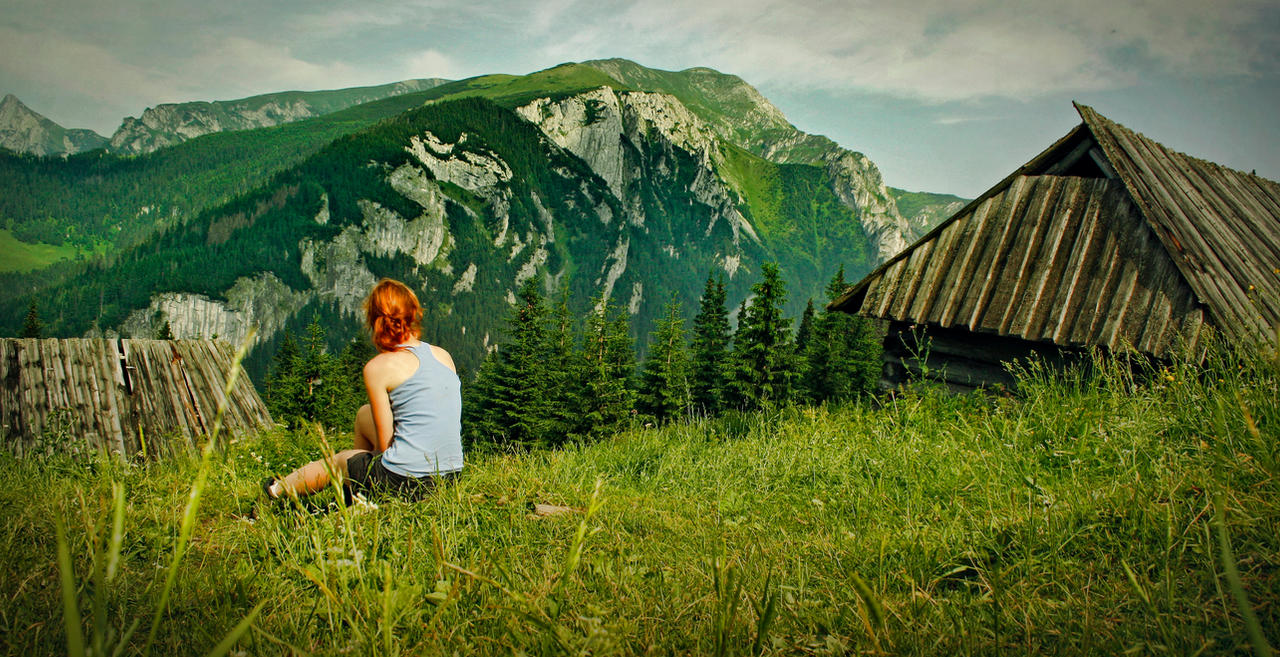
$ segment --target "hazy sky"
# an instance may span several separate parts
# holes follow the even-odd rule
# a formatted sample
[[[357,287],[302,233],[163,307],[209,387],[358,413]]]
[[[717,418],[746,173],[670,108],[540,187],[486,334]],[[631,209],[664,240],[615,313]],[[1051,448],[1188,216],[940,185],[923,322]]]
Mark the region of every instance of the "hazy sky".
[[[724,0],[615,2],[605,0],[487,1],[406,0],[345,2],[336,0],[0,0],[0,93],[15,93],[26,105],[67,127],[87,127],[109,136],[124,117],[163,102],[230,99],[274,91],[372,85],[415,77],[459,78],[494,72],[523,74],[568,61],[621,56],[655,68],[677,70],[701,65],[742,76],[774,102],[798,126],[870,155],[891,186],[976,196],[1080,122],[1069,102],[1076,99],[1172,148],[1280,180],[1280,3],[1276,0],[1075,0],[1071,1],[933,0],[910,2]]]

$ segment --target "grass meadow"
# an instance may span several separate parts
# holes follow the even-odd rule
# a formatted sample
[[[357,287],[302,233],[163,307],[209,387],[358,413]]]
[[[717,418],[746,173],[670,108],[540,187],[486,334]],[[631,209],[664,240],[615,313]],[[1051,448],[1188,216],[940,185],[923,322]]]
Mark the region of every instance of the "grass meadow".
[[[299,431],[239,437],[227,447],[131,465],[112,458],[0,458],[0,647],[6,654],[238,655],[749,654],[1267,654],[1280,643],[1280,481],[1280,359],[1271,353],[1137,371],[1120,362],[1098,360],[1090,374],[1022,371],[1017,395],[948,396],[923,383],[881,400],[837,407],[795,407],[626,431],[604,442],[529,453],[471,452],[464,477],[420,502],[382,500],[345,507],[331,494],[318,509],[266,506],[259,498],[259,479],[351,442],[349,437]],[[576,511],[546,518],[532,514],[532,504],[563,505]]]

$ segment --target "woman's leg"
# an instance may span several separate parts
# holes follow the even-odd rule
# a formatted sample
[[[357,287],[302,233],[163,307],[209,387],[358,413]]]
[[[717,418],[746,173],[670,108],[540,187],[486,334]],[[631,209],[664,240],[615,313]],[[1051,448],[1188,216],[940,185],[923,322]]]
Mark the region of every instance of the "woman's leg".
[[[279,481],[281,494],[287,494],[291,491],[298,496],[304,496],[321,490],[330,484],[330,471],[339,477],[339,481],[345,480],[347,476],[347,460],[365,450],[353,449],[340,452],[327,459],[322,459],[311,462],[296,470]]]
[[[366,404],[361,406],[357,413],[354,426],[354,448],[360,450],[375,451],[376,439],[376,426],[374,422],[370,405]]]

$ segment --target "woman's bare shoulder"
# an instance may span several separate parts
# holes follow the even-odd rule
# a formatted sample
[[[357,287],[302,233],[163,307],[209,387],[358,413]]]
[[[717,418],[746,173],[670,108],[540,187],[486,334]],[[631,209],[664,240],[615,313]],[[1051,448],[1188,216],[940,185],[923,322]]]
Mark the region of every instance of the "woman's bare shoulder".
[[[439,346],[432,344],[431,349],[433,354],[436,358],[438,360],[456,373],[456,367],[452,358],[448,351]]]
[[[382,373],[396,368],[404,360],[405,352],[392,351],[394,352],[383,352],[376,355],[367,362],[362,370],[367,374],[365,375]]]

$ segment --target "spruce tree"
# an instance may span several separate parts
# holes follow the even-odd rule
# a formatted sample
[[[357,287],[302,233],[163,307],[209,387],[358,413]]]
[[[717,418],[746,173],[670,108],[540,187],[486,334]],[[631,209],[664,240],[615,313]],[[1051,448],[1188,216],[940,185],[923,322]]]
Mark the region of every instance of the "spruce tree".
[[[337,418],[353,422],[360,406],[369,402],[363,379],[363,366],[376,355],[377,351],[369,337],[362,332],[345,345],[335,362],[336,381],[340,386],[339,397],[335,414]]]
[[[581,394],[582,376],[580,359],[576,347],[577,337],[576,322],[570,310],[568,287],[567,283],[561,287],[557,300],[549,312],[546,360],[545,364],[548,387],[549,401],[547,434],[544,442],[551,444],[560,444],[574,431],[578,421],[576,409],[581,405],[578,400]]]
[[[673,297],[667,306],[665,316],[658,321],[650,339],[648,356],[644,364],[637,404],[637,410],[651,415],[660,422],[680,417],[688,412],[691,402],[688,351],[685,344],[684,321],[680,314],[679,301]]]
[[[717,278],[709,274],[700,303],[699,311],[693,322],[693,335],[691,348],[690,389],[693,411],[711,416],[724,409],[724,388],[730,340],[730,332],[726,302],[725,284],[722,277]]]
[[[740,318],[733,351],[730,387],[732,403],[744,409],[755,409],[771,403],[785,403],[790,397],[792,380],[795,376],[793,346],[790,341],[791,320],[783,316],[782,308],[786,300],[786,290],[776,263],[764,263],[761,269],[763,279],[752,287],[754,296]]]
[[[28,312],[25,317],[23,326],[19,335],[20,338],[41,338],[44,325],[39,318],[37,304],[34,299],[30,302]]]
[[[333,429],[340,428],[355,419],[346,415],[344,400],[349,397],[349,382],[342,374],[339,360],[328,353],[326,333],[317,313],[308,326],[298,370],[305,388],[302,415],[307,422],[315,422],[326,428]]]
[[[475,439],[504,447],[528,447],[551,439],[553,404],[548,397],[550,383],[545,364],[549,348],[546,305],[535,279],[530,279],[522,285],[517,295],[517,302],[508,320],[509,342],[500,345],[497,352],[489,357],[482,367],[474,387],[473,411],[468,416]]]
[[[266,378],[266,404],[274,420],[294,428],[299,427],[303,417],[304,387],[300,371],[301,352],[291,332],[286,330],[273,358],[271,368]]]
[[[802,314],[800,322],[798,326],[794,343],[795,351],[798,354],[804,354],[810,342],[812,336],[815,311],[812,299],[807,300],[806,307]]]
[[[804,370],[801,385],[807,398],[813,403],[845,401],[874,391],[878,379],[880,364],[880,339],[874,323],[866,318],[856,317],[840,311],[824,310],[815,322],[811,340],[804,352]],[[829,300],[833,300],[846,290],[842,266],[828,286],[826,292]]]
[[[578,434],[590,438],[607,437],[620,430],[634,409],[635,395],[632,383],[635,366],[635,357],[626,314],[606,298],[596,300],[595,309],[588,317],[582,343],[582,385],[580,399]]]

